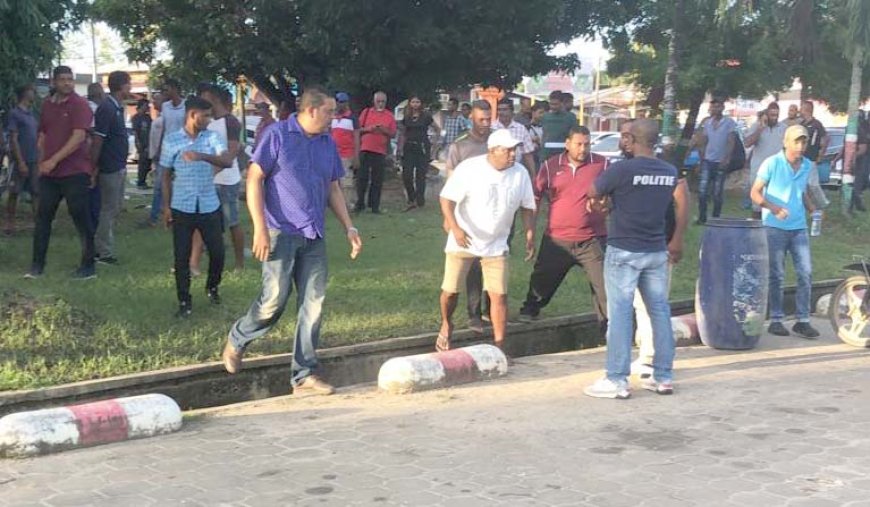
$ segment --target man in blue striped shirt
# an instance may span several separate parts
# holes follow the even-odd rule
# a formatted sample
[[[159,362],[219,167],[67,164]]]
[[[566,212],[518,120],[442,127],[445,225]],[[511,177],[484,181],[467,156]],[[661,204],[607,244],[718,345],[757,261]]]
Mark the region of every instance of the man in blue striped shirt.
[[[211,104],[200,98],[191,98],[186,101],[185,125],[182,129],[167,134],[161,147],[160,166],[165,169],[163,176],[163,215],[167,228],[172,226],[177,296],[179,303],[178,317],[186,318],[191,314],[192,308],[190,292],[190,269],[189,262],[194,231],[198,230],[202,236],[209,255],[209,264],[206,288],[207,295],[212,304],[220,304],[218,291],[224,264],[223,225],[220,204],[214,182],[214,175],[221,170],[231,166],[233,161],[225,144],[218,134],[207,129],[212,118]]]

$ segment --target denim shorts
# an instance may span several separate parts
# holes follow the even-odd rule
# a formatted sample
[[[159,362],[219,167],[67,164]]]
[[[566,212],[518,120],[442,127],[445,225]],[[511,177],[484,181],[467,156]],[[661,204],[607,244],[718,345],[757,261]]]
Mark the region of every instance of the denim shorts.
[[[220,202],[223,219],[223,227],[228,228],[233,227],[239,224],[239,191],[240,183],[232,185],[215,184]]]

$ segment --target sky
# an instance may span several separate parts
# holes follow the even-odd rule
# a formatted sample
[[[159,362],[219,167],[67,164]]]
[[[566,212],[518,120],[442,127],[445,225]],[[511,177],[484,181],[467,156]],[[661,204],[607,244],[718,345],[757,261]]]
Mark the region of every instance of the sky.
[[[95,29],[97,40],[98,71],[102,73],[108,70],[114,70],[128,64],[124,51],[124,44],[118,32],[103,23],[95,23]],[[93,72],[93,66],[90,24],[85,24],[78,30],[70,33],[64,39],[64,50],[63,57],[64,63],[71,66],[76,73],[89,74]],[[609,55],[598,39],[590,41],[577,38],[569,44],[562,44],[556,47],[551,53],[558,56],[574,52],[578,53],[581,63],[582,73],[586,74],[595,69],[599,56],[602,62],[603,68]]]

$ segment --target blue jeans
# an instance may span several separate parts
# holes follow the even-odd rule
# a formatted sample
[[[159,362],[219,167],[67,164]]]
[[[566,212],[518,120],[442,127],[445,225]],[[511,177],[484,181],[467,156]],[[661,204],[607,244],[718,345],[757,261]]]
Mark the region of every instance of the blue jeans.
[[[811,253],[808,234],[806,229],[794,230],[784,230],[772,227],[766,227],[769,252],[769,296],[770,318],[771,322],[778,322],[784,319],[783,300],[783,283],[785,276],[785,258],[787,253],[791,254],[797,279],[796,304],[796,317],[799,322],[809,322],[812,275]]]
[[[699,220],[704,223],[707,218],[707,202],[711,192],[713,199],[713,217],[719,217],[723,205],[724,185],[727,175],[724,170],[720,170],[719,163],[707,160],[702,160],[700,167],[699,198]]]
[[[316,350],[320,334],[322,309],[327,283],[327,259],[325,239],[311,239],[270,229],[271,248],[268,259],[263,263],[261,292],[246,314],[232,326],[229,336],[231,342],[237,350],[242,350],[252,341],[262,336],[277,323],[285,309],[294,283],[298,293],[296,300],[297,314],[292,367],[292,384],[296,386],[313,372],[317,365]]]
[[[160,165],[155,163],[153,195],[149,220],[153,223],[158,222],[161,216],[162,210],[162,203],[163,169]]]
[[[626,383],[630,374],[631,352],[634,332],[633,327],[633,302],[635,290],[639,290],[650,317],[655,353],[653,363],[655,381],[671,382],[675,347],[671,323],[671,313],[668,299],[669,285],[668,255],[666,251],[656,252],[631,252],[608,245],[605,255],[604,270],[608,316],[606,377],[616,383]]]

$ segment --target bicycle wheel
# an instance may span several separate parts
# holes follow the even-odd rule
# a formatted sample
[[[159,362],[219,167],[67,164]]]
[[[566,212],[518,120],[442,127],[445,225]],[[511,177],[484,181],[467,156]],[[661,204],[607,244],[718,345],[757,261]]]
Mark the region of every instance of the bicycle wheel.
[[[865,276],[857,275],[848,278],[836,288],[832,295],[829,310],[829,318],[832,326],[838,337],[844,342],[853,346],[865,348],[870,347],[870,335],[868,309],[867,298],[868,282]]]

